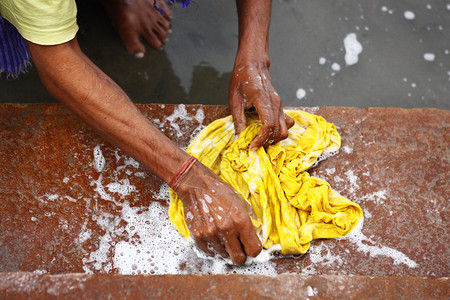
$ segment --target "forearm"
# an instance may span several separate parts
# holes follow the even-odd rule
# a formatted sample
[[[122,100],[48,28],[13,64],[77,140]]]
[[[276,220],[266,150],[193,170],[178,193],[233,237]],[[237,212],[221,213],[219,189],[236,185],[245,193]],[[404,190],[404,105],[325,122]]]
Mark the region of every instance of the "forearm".
[[[245,62],[251,62],[262,63],[270,65],[269,52],[269,32],[271,9],[271,0],[236,0],[239,19],[239,46],[235,64],[239,64]]]
[[[166,182],[170,180],[188,156],[185,152],[178,147],[157,129],[139,111],[126,95],[107,75],[102,72],[81,53],[75,40],[71,42],[55,46],[41,46],[29,43],[29,48],[34,62],[39,72],[42,81],[51,94],[57,99],[66,105],[76,114],[114,144],[145,165]]]

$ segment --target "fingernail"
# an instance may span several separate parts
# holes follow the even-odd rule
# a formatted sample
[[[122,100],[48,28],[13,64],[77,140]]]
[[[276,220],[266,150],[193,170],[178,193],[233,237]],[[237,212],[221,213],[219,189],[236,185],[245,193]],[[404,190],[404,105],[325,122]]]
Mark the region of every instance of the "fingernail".
[[[172,29],[170,29],[169,28],[168,33],[172,33]]]
[[[143,58],[144,57],[144,53],[142,52],[138,52],[140,53],[136,53],[135,56],[137,58]]]

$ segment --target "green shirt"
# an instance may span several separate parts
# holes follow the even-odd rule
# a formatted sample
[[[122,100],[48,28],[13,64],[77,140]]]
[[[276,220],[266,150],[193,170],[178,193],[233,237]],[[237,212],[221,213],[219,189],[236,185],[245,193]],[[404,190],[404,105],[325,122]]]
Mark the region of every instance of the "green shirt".
[[[77,9],[75,0],[0,0],[0,15],[14,25],[24,39],[40,45],[55,45],[67,42],[74,38],[78,30],[78,26],[76,22]]]

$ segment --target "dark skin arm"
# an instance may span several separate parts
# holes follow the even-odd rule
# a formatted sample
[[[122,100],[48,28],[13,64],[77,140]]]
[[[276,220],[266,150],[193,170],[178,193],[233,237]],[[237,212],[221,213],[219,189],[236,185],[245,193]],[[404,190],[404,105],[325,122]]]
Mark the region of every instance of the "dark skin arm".
[[[245,110],[254,107],[259,115],[262,125],[259,133],[250,146],[250,150],[255,150],[262,146],[266,147],[273,143],[285,139],[288,135],[288,129],[294,125],[294,121],[288,116],[283,113],[280,96],[275,92],[269,72],[270,63],[268,42],[271,8],[271,0],[236,0],[239,18],[239,45],[231,78],[229,92],[229,102],[236,129],[236,134],[240,134],[246,127]]]
[[[105,74],[92,63],[81,51],[76,40],[75,38],[69,42],[53,46],[43,46],[28,42],[33,61],[45,86],[52,95],[66,105],[77,115],[106,138],[151,170],[166,182],[170,181],[183,163],[189,156],[164,135],[145,118],[122,90]],[[250,221],[249,212],[251,212],[243,199],[229,186],[203,165],[197,162],[190,171],[187,177],[181,183],[177,191],[184,205],[186,213],[192,213],[194,222],[187,222],[198,247],[212,255],[211,249],[225,257],[230,257],[235,264],[244,264],[247,255],[256,256],[261,250],[261,244]],[[206,195],[212,199],[205,202]]]

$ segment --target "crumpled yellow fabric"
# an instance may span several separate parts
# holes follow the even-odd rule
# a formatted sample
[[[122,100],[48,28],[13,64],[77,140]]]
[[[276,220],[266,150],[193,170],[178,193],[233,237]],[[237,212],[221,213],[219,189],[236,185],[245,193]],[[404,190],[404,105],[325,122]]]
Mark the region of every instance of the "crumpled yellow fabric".
[[[249,146],[254,137],[258,134],[261,124],[256,115],[248,121],[248,126],[236,140],[231,116],[216,120],[206,127],[189,146],[186,152],[194,156],[237,190],[252,206],[257,220],[252,220],[266,250],[278,244],[282,254],[301,254],[306,253],[313,239],[341,237],[350,232],[358,223],[363,214],[360,206],[335,192],[325,180],[311,176],[305,171],[315,163],[321,155],[326,157],[340,148],[341,138],[334,125],[326,122],[322,117],[298,110],[288,110],[284,112],[294,119],[295,125],[290,129],[288,138],[265,149],[261,147],[256,151],[249,151]],[[169,209],[170,220],[181,234],[186,237],[190,236],[184,217],[183,204],[174,191],[170,190],[171,202]]]

